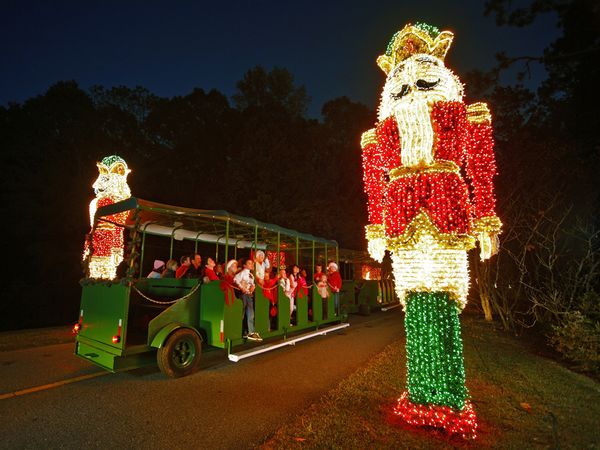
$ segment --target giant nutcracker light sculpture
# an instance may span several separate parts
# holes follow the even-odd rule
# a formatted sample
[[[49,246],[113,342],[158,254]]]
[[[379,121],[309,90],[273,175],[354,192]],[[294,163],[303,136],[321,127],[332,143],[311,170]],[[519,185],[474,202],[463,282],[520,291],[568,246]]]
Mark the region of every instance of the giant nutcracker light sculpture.
[[[90,221],[92,228],[86,239],[83,257],[84,261],[88,258],[88,274],[89,278],[113,280],[116,276],[117,266],[123,261],[124,247],[123,228],[119,226],[125,223],[127,213],[121,213],[106,217],[104,221],[100,221],[94,226],[95,214],[98,208],[112,204],[130,197],[131,192],[127,182],[127,177],[130,171],[124,159],[115,155],[104,157],[97,165],[100,174],[92,186],[97,197],[90,202],[89,209]]]
[[[393,36],[384,55],[378,57],[377,63],[387,76],[381,99],[376,127],[364,133],[361,140],[364,186],[368,199],[369,223],[366,227],[369,254],[381,262],[386,250],[390,251],[397,293],[406,312],[407,392],[403,393],[394,410],[403,420],[411,424],[441,428],[452,434],[475,437],[476,417],[466,389],[462,344],[458,314],[465,307],[469,283],[467,252],[479,242],[481,260],[487,259],[497,252],[501,223],[495,212],[493,178],[496,172],[490,113],[485,103],[464,104],[463,87],[459,80],[443,63],[454,35],[426,24],[409,24]]]

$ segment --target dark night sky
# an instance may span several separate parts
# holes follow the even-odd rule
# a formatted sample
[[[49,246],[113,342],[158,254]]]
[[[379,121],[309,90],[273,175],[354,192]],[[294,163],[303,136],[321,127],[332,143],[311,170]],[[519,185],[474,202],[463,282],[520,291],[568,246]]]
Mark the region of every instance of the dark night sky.
[[[471,69],[487,69],[494,63],[494,54],[502,49],[513,54],[537,55],[558,36],[554,16],[543,16],[526,29],[497,28],[492,17],[483,17],[483,0],[451,1],[318,1],[288,2],[259,0],[243,2],[122,1],[118,2],[70,1],[44,2],[20,1],[3,1],[0,16],[0,104],[6,105],[10,100],[19,102],[43,92],[55,81],[75,79],[83,89],[98,84],[108,87],[116,85],[143,86],[161,96],[183,95],[198,87],[208,90],[215,88],[230,96],[235,90],[235,84],[248,69],[260,64],[269,69],[275,66],[285,67],[295,75],[298,84],[304,84],[313,99],[308,113],[316,118],[324,101],[344,95],[375,108],[383,81],[383,74],[375,64],[376,57],[383,53],[392,34],[408,22],[423,21],[455,32],[455,39],[447,60],[448,65],[459,74]],[[543,77],[543,71],[536,70],[532,85]]]

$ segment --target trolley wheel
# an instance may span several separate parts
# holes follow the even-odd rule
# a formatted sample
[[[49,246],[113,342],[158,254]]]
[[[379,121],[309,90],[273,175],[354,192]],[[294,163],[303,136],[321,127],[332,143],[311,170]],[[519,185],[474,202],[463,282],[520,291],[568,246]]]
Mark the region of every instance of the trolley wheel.
[[[198,370],[201,354],[201,341],[197,333],[188,328],[183,328],[175,331],[168,337],[164,345],[158,349],[157,358],[158,365],[161,371],[167,376],[171,378],[176,378],[190,375]]]

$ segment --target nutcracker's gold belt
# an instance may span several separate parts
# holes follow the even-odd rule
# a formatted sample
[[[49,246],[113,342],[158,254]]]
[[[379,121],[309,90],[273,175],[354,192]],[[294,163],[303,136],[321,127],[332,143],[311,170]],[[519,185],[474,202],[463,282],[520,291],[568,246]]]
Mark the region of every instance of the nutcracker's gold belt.
[[[399,178],[418,175],[426,173],[453,173],[460,174],[460,168],[454,161],[440,160],[431,165],[409,166],[403,166],[392,169],[389,173],[390,181],[393,181]]]

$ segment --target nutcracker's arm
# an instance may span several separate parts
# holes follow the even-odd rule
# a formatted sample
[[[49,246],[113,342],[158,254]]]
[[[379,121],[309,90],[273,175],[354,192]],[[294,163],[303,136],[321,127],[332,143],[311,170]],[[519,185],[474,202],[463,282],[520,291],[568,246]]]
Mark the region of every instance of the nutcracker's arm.
[[[364,189],[368,199],[368,215],[369,223],[375,225],[381,225],[383,222],[382,207],[384,183],[384,171],[382,164],[380,147],[377,143],[376,129],[371,129],[362,134],[361,139]]]
[[[89,205],[89,209],[90,227],[93,227],[94,223],[95,214],[98,208],[98,198],[97,197],[93,199],[92,199]]]
[[[376,128],[371,129],[362,134],[361,140],[363,171],[364,190],[368,198],[368,213],[369,223],[366,227],[366,236],[370,255],[376,260],[382,261],[385,250],[385,236],[383,212],[383,200],[387,174],[389,170],[399,165],[400,161],[400,152],[397,126],[392,117],[378,124]]]
[[[474,220],[473,225],[473,231],[479,239],[481,259],[485,260],[498,252],[498,237],[502,224],[495,211],[496,201],[494,190],[493,178],[496,174],[496,165],[494,153],[494,142],[492,134],[491,115],[486,103],[475,103],[467,106],[468,131],[466,172],[472,183]]]

